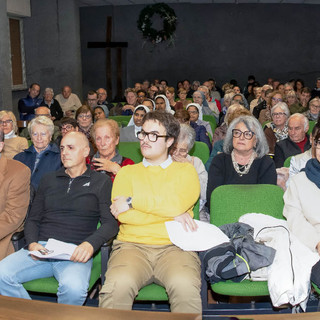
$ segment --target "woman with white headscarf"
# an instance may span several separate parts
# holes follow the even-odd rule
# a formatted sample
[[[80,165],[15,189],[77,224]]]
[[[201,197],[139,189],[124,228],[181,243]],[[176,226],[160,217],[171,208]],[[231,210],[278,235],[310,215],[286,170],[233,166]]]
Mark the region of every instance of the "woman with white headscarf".
[[[193,99],[194,103],[195,103],[199,104],[202,108],[202,114],[206,115],[210,115],[214,117],[218,116],[210,108],[206,99],[204,92],[203,92],[199,90],[193,93]]]
[[[162,110],[172,114],[174,114],[174,110],[171,109],[170,103],[168,99],[165,95],[160,94],[155,97],[155,101],[156,109],[154,110]]]
[[[137,132],[141,131],[141,126],[142,120],[146,113],[147,113],[151,110],[146,106],[142,105],[138,105],[134,110],[134,112],[129,122],[127,127],[121,128],[120,133],[120,142],[137,142],[139,141],[136,135],[138,133]]]

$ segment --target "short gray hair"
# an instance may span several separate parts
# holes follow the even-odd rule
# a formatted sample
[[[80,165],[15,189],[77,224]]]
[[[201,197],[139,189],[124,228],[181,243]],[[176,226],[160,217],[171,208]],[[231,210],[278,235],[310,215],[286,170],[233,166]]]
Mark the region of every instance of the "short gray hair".
[[[224,143],[223,149],[226,154],[230,154],[233,149],[233,138],[232,131],[236,126],[237,124],[242,123],[246,126],[248,130],[254,133],[256,138],[256,146],[254,149],[257,155],[257,158],[261,158],[269,152],[269,147],[264,133],[261,125],[255,117],[251,116],[240,116],[232,121],[228,128]]]
[[[288,120],[288,125],[290,120],[290,119],[294,118],[298,118],[303,121],[304,121],[304,128],[305,132],[306,130],[309,126],[309,122],[308,118],[304,115],[300,113],[295,113],[291,115]]]
[[[277,104],[272,107],[271,112],[271,116],[272,114],[276,108],[280,108],[286,115],[287,118],[291,117],[290,116],[290,112],[288,107],[286,103],[284,102],[278,102]]]
[[[52,121],[52,120],[45,116],[39,116],[35,118],[34,118],[29,122],[28,126],[28,130],[30,137],[32,134],[33,126],[40,125],[46,126],[51,138],[54,132],[54,125]]]
[[[45,88],[44,93],[44,94],[47,93],[47,92],[52,94],[53,96],[54,94],[54,92],[52,88]]]
[[[191,150],[195,142],[196,135],[195,131],[190,125],[186,124],[180,124],[180,133],[177,140],[177,143],[187,142],[188,146],[188,152]]]

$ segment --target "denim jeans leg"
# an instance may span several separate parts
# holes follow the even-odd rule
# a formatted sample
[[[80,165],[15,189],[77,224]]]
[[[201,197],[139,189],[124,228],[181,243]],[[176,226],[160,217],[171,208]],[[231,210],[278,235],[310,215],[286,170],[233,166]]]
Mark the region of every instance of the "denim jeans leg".
[[[0,261],[0,294],[6,296],[16,297],[21,298],[30,299],[28,292],[24,288],[22,283],[35,279],[49,277],[53,275],[52,264],[48,261],[33,260],[29,254],[28,256],[29,250],[21,249]]]
[[[92,262],[91,258],[87,263],[83,263],[68,261],[61,261],[53,262],[53,269],[54,277],[59,281],[59,286],[57,294],[58,298],[58,303],[61,303],[73,305],[83,305],[86,299],[87,295],[87,291],[89,286],[89,282],[91,274]]]

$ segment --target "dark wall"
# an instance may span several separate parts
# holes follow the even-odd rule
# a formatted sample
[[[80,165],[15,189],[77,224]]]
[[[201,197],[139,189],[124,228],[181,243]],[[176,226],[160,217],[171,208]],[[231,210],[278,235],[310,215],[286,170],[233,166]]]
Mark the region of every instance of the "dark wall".
[[[81,61],[80,38],[79,8],[74,0],[31,0],[31,18],[23,18],[24,34],[24,41],[26,68],[26,77],[28,86],[35,81],[41,85],[42,90],[46,87],[53,87],[55,94],[60,93],[62,85],[70,85],[75,93],[82,95],[82,76]],[[16,110],[19,98],[26,96],[27,90],[13,92],[13,104]]]
[[[161,44],[154,47],[149,43],[145,43],[137,27],[136,21],[143,6],[120,6],[86,7],[80,8],[81,42],[82,54],[83,86],[84,90],[106,86],[105,67],[105,49],[87,49],[87,41],[105,41],[106,33],[106,16],[113,15],[113,41],[128,41],[128,48],[126,54],[127,70],[126,75],[126,86],[133,86],[134,82],[141,81],[145,79],[164,78],[168,80],[170,85],[175,85],[177,81],[185,78],[202,81],[210,77],[215,77],[220,85],[235,77],[243,86],[249,74],[254,74],[262,84],[269,77],[279,78],[282,82],[294,78],[303,78],[308,86],[313,86],[315,79],[320,73],[319,57],[320,51],[320,34],[318,30],[318,18],[320,14],[320,5],[260,4],[205,4],[201,5],[189,4],[171,4],[178,18],[178,23],[173,47],[167,47],[166,43]],[[113,59],[113,69],[115,69],[115,59]]]

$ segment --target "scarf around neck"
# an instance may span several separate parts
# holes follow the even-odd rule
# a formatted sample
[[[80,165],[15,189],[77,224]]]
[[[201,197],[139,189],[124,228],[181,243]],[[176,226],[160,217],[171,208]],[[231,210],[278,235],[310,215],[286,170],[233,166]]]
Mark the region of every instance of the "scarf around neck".
[[[316,185],[320,190],[320,164],[318,160],[314,158],[312,159],[310,159],[307,163],[304,170],[301,171],[305,171],[307,178],[311,181],[316,184]]]

